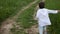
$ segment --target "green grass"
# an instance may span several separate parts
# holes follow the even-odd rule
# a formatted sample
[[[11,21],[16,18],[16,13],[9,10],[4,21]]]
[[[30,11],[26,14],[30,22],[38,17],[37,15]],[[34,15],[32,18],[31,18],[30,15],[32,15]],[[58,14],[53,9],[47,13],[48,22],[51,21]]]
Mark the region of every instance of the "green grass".
[[[21,25],[22,23],[22,27],[25,28],[30,28],[32,25],[37,24],[37,20],[36,22],[33,18],[34,11],[35,13],[36,11],[35,12],[36,8],[35,8],[39,2],[38,0],[38,2],[34,4],[26,10],[20,14],[20,15],[17,20],[18,23],[19,21]]]
[[[46,7],[49,9],[56,9],[54,10],[60,9],[60,0],[46,0]]]
[[[18,22],[22,22],[22,25],[24,28],[28,28],[32,26],[35,22],[33,19],[34,9],[36,5],[34,6],[33,6],[26,10],[19,16],[18,21]]]
[[[53,33],[58,34],[60,34],[60,13],[56,14],[50,14],[50,17],[52,24],[49,28],[50,29],[49,34],[55,34]],[[50,9],[59,10],[60,10],[60,0],[46,0],[46,8]]]
[[[33,0],[0,0],[0,25],[1,23],[1,22],[5,20],[6,18],[14,16],[17,12],[21,10],[22,8],[23,7],[27,5],[31,2],[33,2]]]
[[[17,23],[19,23],[19,24],[22,28],[23,30],[22,32],[20,32],[21,30],[18,32],[17,30],[16,32],[14,31],[12,31],[19,34],[21,33],[22,34],[24,33],[24,34],[28,34],[28,33],[23,32],[24,31],[24,29],[30,28],[32,25],[37,24],[37,21],[33,20],[33,14],[34,14],[36,8],[35,8],[37,5],[38,2],[36,3],[20,14],[20,16],[18,17],[18,19],[17,19]],[[15,28],[11,30],[14,30]],[[20,32],[20,33],[19,33]]]

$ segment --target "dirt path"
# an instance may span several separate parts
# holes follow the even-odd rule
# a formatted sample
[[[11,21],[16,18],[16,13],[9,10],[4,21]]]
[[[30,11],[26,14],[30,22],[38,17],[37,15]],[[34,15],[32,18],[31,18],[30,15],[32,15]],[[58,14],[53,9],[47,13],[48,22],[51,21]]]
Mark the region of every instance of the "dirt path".
[[[3,23],[2,21],[2,25],[0,31],[1,29],[1,34],[13,34],[11,33],[10,33],[10,29],[14,26],[12,25],[16,23],[16,20],[18,17],[22,12],[30,7],[32,7],[30,6],[34,4],[39,0],[35,0],[35,1],[30,3],[30,4],[25,7],[22,8],[17,14],[18,15],[16,15],[11,18],[6,19]]]

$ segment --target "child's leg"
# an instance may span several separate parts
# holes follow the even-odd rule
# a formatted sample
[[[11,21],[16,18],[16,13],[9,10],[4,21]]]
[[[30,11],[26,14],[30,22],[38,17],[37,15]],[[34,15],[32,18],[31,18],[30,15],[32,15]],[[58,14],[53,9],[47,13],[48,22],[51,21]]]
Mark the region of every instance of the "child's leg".
[[[44,26],[44,30],[43,28],[44,31],[44,34],[47,34],[47,26]]]
[[[39,26],[39,34],[43,34],[43,26]]]

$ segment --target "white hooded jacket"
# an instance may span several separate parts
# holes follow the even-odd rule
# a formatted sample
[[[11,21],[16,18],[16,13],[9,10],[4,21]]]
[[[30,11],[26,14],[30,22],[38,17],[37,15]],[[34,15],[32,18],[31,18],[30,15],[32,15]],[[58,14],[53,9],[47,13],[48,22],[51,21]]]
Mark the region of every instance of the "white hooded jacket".
[[[47,14],[51,13],[55,14],[59,12],[56,10],[51,10],[44,8],[42,9],[38,9],[37,11],[36,18],[38,18],[38,22],[39,26],[42,26],[51,25],[50,18],[49,20],[49,15]]]

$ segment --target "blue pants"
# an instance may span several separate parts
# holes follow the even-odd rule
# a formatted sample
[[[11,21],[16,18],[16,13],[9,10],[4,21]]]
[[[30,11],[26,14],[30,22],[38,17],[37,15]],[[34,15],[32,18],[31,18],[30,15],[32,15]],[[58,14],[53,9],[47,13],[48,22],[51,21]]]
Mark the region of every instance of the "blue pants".
[[[47,34],[46,27],[47,26],[39,26],[39,34],[44,34],[42,33]]]

